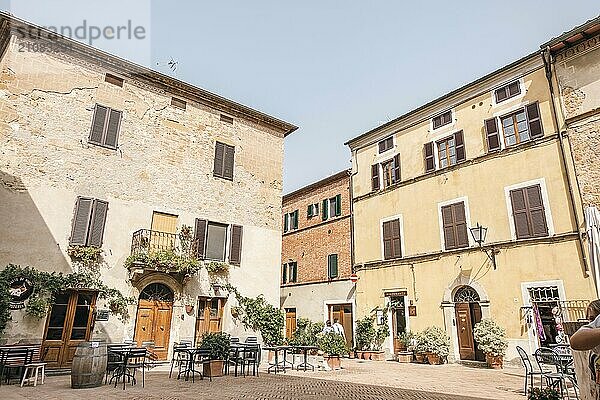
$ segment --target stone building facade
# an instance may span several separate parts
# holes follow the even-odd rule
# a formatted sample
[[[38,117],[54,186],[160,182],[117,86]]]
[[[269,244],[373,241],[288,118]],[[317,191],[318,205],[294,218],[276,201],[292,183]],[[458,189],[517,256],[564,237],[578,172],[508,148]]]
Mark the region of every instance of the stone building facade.
[[[278,303],[281,235],[280,221],[284,138],[297,127],[196,87],[71,40],[57,36],[2,13],[0,85],[0,269],[9,264],[28,265],[44,271],[73,272],[75,267],[67,251],[75,243],[102,246],[100,273],[104,283],[120,290],[124,295],[154,303],[143,309],[141,301],[130,307],[131,320],[123,322],[111,315],[107,320],[90,323],[85,337],[119,342],[128,339],[150,338],[162,349],[161,358],[165,358],[174,341],[197,338],[205,330],[223,330],[239,336],[250,335],[231,316],[230,309],[235,300],[222,289],[229,282],[244,296],[263,295],[272,305]],[[180,247],[180,234],[185,227],[193,228],[195,257],[229,264],[228,275],[214,278],[203,268],[185,281],[175,274],[150,270],[144,263],[128,269],[123,265],[135,249],[148,252],[154,249],[169,250]],[[15,310],[2,341],[48,341],[47,320],[27,318],[22,310]],[[52,363],[62,365],[69,363],[68,333],[64,333]],[[90,210],[88,200],[103,206],[104,218],[96,222],[97,207],[87,225],[77,218]],[[19,51],[24,48],[46,48],[54,51]],[[92,312],[107,307],[98,300]],[[83,243],[74,239],[83,228]],[[99,235],[99,242],[90,243],[93,234]],[[21,34],[34,29],[36,37]],[[156,307],[157,301],[167,307]],[[162,293],[166,298],[153,298]]]
[[[297,318],[307,318],[315,322],[338,319],[345,329],[348,344],[352,343],[355,316],[354,285],[350,280],[351,270],[351,212],[349,184],[350,180],[349,171],[345,170],[283,196],[283,217],[281,306],[286,312],[286,336],[290,338],[295,329]]]

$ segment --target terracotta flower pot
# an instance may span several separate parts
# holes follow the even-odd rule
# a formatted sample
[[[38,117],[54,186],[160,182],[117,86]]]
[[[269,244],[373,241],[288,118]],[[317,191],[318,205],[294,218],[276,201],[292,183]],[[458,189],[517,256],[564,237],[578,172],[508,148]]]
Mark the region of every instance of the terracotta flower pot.
[[[372,352],[371,355],[370,359],[373,361],[385,361],[385,353],[380,351],[375,351],[377,352]]]
[[[495,369],[502,369],[503,367],[503,356],[492,356],[488,354],[486,354],[486,360],[489,367]]]
[[[425,361],[425,355],[426,354],[417,352],[415,355],[415,361],[418,363],[424,363]]]
[[[203,364],[203,374],[207,376],[214,377],[224,376],[223,375],[224,360],[212,360],[207,363]]]
[[[441,363],[441,357],[437,354],[429,352],[428,354],[427,352],[427,359],[430,365],[440,365]]]
[[[399,352],[397,356],[398,360],[398,362],[403,363],[408,363],[412,362],[413,358],[413,353],[409,351],[401,351],[403,352]]]
[[[327,363],[329,367],[333,370],[337,370],[341,369],[341,358],[338,356],[326,356]]]

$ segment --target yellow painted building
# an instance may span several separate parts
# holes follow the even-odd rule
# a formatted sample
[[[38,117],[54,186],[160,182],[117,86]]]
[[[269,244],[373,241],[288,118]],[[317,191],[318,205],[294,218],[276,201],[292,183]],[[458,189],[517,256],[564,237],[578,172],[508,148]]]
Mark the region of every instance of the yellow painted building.
[[[530,351],[560,341],[562,326],[557,318],[567,306],[573,309],[575,301],[595,298],[594,280],[588,271],[585,246],[577,222],[583,221],[580,202],[567,139],[559,137],[557,126],[562,123],[555,116],[542,56],[539,51],[349,141],[353,164],[352,184],[354,223],[353,229],[355,269],[359,279],[356,285],[357,316],[361,317],[388,305],[391,334],[385,344],[386,351],[393,352],[395,336],[404,330],[419,331],[433,325],[445,328],[451,339],[450,359],[483,360],[471,333],[474,324],[482,318],[491,317],[506,329],[509,340],[507,359],[517,357],[515,347],[519,345]],[[481,248],[470,230],[479,224],[488,230]]]

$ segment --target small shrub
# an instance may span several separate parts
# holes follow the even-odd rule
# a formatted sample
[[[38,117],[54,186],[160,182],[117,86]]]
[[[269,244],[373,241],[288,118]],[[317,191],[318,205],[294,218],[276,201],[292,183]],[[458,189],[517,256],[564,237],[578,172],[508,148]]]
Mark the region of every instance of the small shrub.
[[[417,347],[419,352],[428,352],[436,354],[441,357],[447,357],[449,353],[450,342],[450,338],[443,329],[433,326],[425,329],[417,338]]]
[[[474,339],[478,344],[478,348],[483,352],[491,356],[503,356],[506,354],[506,350],[508,346],[505,330],[494,321],[490,319],[483,319],[474,326]]]
[[[207,333],[202,336],[200,348],[209,349],[210,355],[210,360],[226,360],[228,356],[230,348],[230,335],[226,333],[222,332],[216,332],[212,333]]]
[[[319,335],[318,340],[318,347],[326,354],[332,356],[341,356],[347,354],[348,352],[347,346],[344,337],[334,332],[327,332]]]
[[[547,387],[543,389],[537,388],[532,388],[528,396],[528,400],[561,400],[561,396],[559,392],[551,388]]]
[[[324,322],[313,322],[306,318],[298,318],[296,325],[296,329],[288,343],[293,346],[318,346],[318,336],[322,331],[324,326]]]

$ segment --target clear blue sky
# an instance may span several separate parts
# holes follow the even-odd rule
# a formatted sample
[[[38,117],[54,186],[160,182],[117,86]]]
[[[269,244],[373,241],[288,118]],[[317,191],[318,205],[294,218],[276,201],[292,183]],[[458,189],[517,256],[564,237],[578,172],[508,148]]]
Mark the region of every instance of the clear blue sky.
[[[164,64],[172,58],[180,62],[175,75],[179,78],[297,125],[301,128],[286,139],[284,170],[284,192],[288,192],[348,167],[350,154],[345,141],[538,49],[540,44],[559,34],[600,14],[600,3],[596,0],[560,1],[521,0],[487,1],[302,1],[262,0],[215,1],[181,0],[177,1],[138,1],[146,4],[138,19],[143,21],[149,9],[150,58],[126,48],[117,54],[165,72]],[[13,9],[19,3],[18,16],[46,26],[67,15],[73,22],[99,13],[85,10],[86,3],[92,7],[107,6],[109,2],[26,0],[14,0]],[[10,1],[0,0],[4,9],[10,9]],[[127,1],[118,1],[115,5],[132,4]]]

